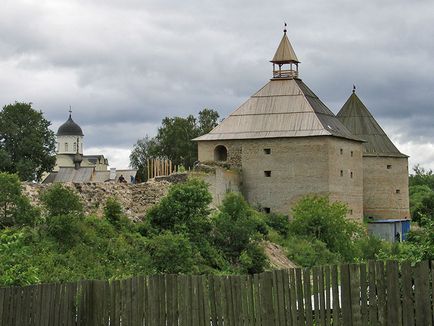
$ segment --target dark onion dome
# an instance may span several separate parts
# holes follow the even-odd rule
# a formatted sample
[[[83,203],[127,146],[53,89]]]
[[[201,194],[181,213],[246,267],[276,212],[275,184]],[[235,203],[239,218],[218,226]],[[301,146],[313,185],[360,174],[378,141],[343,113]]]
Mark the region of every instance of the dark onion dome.
[[[83,132],[80,126],[73,121],[70,114],[68,119],[65,123],[60,126],[57,132],[57,136],[70,136],[68,135],[77,136],[84,136]]]

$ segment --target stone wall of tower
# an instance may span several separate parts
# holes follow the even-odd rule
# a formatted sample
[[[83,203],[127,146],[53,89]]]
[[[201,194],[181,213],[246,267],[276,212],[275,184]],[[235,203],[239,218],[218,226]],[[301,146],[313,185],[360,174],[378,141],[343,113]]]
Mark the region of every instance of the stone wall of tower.
[[[408,178],[408,159],[404,157],[384,157],[364,156],[363,161],[364,177],[363,181],[364,197],[364,216],[376,219],[401,219],[410,218],[409,205]]]
[[[329,159],[330,163],[329,168],[329,191],[330,199],[334,201],[340,201],[347,204],[349,208],[347,217],[352,219],[361,220],[363,216],[363,163],[362,159],[363,149],[361,143],[337,138],[329,137]]]
[[[362,148],[360,143],[331,137],[307,137],[303,138],[284,138],[229,141],[205,141],[199,142],[199,161],[214,161],[214,148],[219,145],[224,145],[228,150],[228,160],[231,164],[231,149],[236,151],[237,162],[241,153],[242,192],[251,205],[269,209],[275,212],[290,214],[291,207],[302,197],[308,194],[315,194],[329,196],[333,200],[339,200],[348,204],[350,211],[348,217],[356,219],[362,219],[362,191],[363,173],[361,155]],[[344,171],[341,178],[340,170]],[[352,150],[353,157],[349,156]],[[340,154],[342,148],[344,155]],[[350,177],[352,171],[354,177]]]

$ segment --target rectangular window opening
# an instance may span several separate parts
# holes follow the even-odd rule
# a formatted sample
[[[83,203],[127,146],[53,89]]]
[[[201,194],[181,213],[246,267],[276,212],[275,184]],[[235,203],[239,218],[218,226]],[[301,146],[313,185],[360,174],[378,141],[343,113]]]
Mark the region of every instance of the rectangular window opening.
[[[353,172],[350,172],[350,178],[353,178]]]
[[[343,149],[341,147],[340,152],[341,156],[343,153]]]
[[[350,216],[351,215],[353,215],[353,210],[351,208],[349,211]]]
[[[351,157],[353,157],[353,151],[351,151],[350,154]]]
[[[340,176],[343,177],[343,170],[340,170]]]
[[[396,194],[399,194],[400,193],[400,189],[396,189]]]
[[[264,171],[264,176],[267,177],[271,177],[271,171]]]
[[[271,154],[271,149],[269,148],[265,148],[264,150],[264,154],[268,155]]]
[[[263,209],[266,214],[270,214],[271,210],[272,209],[268,207],[264,207]]]
[[[387,169],[391,169],[392,167],[392,165],[387,165]]]

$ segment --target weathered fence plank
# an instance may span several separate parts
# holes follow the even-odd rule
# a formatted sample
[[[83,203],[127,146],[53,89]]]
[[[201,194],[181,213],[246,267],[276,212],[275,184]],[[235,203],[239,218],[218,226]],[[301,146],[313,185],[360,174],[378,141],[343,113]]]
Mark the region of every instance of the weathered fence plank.
[[[357,326],[362,326],[361,310],[360,293],[361,292],[360,287],[360,272],[359,265],[353,264],[349,265],[350,277],[350,281],[351,303],[351,311],[352,325]]]
[[[330,280],[331,275],[330,270],[330,266],[326,266],[324,267],[323,268],[324,272],[325,284],[325,291],[326,307],[325,305],[326,313],[325,324],[327,325],[331,325],[331,311],[332,307],[331,298],[331,278]]]
[[[376,283],[375,262],[373,261],[369,261],[368,266],[368,279],[369,277],[368,284],[368,289],[369,305],[368,310],[369,308],[369,321],[371,325],[377,325],[378,323],[378,317],[377,294]]]
[[[386,285],[385,287],[386,281],[386,276],[384,270],[384,261],[377,261],[375,265],[376,280],[377,294],[378,317],[378,321],[379,325],[384,326],[386,325],[387,316]]]
[[[0,325],[15,326],[77,326],[81,325],[122,326],[136,325],[211,326],[245,326],[346,325],[374,325],[433,326],[433,289],[434,267],[432,262],[422,262],[413,267],[408,263],[399,264],[395,261],[371,262],[366,264],[317,267],[311,269],[295,269],[269,272],[253,275],[231,276],[204,276],[162,275],[132,278],[120,281],[82,281],[74,283],[36,285],[24,287],[0,288]]]
[[[429,265],[428,261],[424,261],[417,264],[414,269],[414,276],[415,298],[415,308],[416,326],[432,326],[432,316],[430,295],[429,286],[430,281],[429,278]]]
[[[319,293],[319,289],[318,272],[319,274],[318,268],[313,268],[312,273],[312,284],[313,288],[312,289],[313,295],[314,313],[314,317],[315,325],[320,325],[320,314]]]
[[[402,295],[403,293],[402,302],[402,308],[403,326],[415,326],[414,307],[413,281],[412,278],[412,270],[411,266],[409,262],[404,262],[401,267],[402,283]]]
[[[331,267],[331,281],[333,300],[333,326],[339,326],[341,325],[340,312],[340,294],[341,292],[339,287],[338,278],[338,269],[336,265],[335,265]]]
[[[366,265],[361,263],[360,268],[360,291],[361,311],[361,319],[363,323],[365,323],[369,320],[368,317],[368,310],[367,289],[367,274]]]
[[[402,325],[401,310],[401,301],[399,281],[399,274],[398,265],[396,261],[386,261],[387,286],[387,309],[388,313],[387,318],[387,325]]]
[[[296,284],[295,271],[296,270],[292,269],[289,271],[290,289],[289,293],[290,295],[290,301],[291,317],[292,325],[295,326],[297,325],[298,318],[297,299]]]
[[[303,297],[304,299],[303,292],[302,275],[302,271],[299,267],[295,269],[296,283],[296,289],[297,303],[298,321],[298,325],[305,325],[305,315],[304,302]]]
[[[352,326],[351,298],[350,277],[349,264],[344,264],[340,266],[341,274],[341,294],[342,302],[341,306],[342,312],[342,321],[343,325],[348,326]]]
[[[311,276],[310,269],[307,268],[303,270],[303,276],[304,294],[305,300],[306,320],[306,324],[309,325],[313,325],[312,305],[311,292],[312,294],[311,287],[311,282],[310,278]]]

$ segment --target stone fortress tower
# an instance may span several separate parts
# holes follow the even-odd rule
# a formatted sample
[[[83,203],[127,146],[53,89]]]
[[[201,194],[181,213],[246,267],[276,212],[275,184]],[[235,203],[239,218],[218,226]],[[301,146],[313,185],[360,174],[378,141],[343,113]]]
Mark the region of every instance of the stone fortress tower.
[[[400,152],[391,141],[372,115],[356,94],[354,86],[353,92],[337,115],[337,117],[354,135],[364,140],[363,147],[363,212],[365,217],[372,219],[405,219],[410,218],[409,205],[408,180],[408,156]]]
[[[349,131],[299,77],[299,61],[288,39],[286,29],[272,61],[273,69],[271,80],[210,132],[194,140],[198,142],[198,156],[200,162],[215,161],[225,161],[240,169],[242,184],[241,189],[246,199],[253,205],[262,207],[265,212],[278,212],[288,214],[294,203],[307,194],[315,194],[327,196],[332,200],[338,200],[348,204],[348,217],[361,220],[363,216],[363,140]]]

